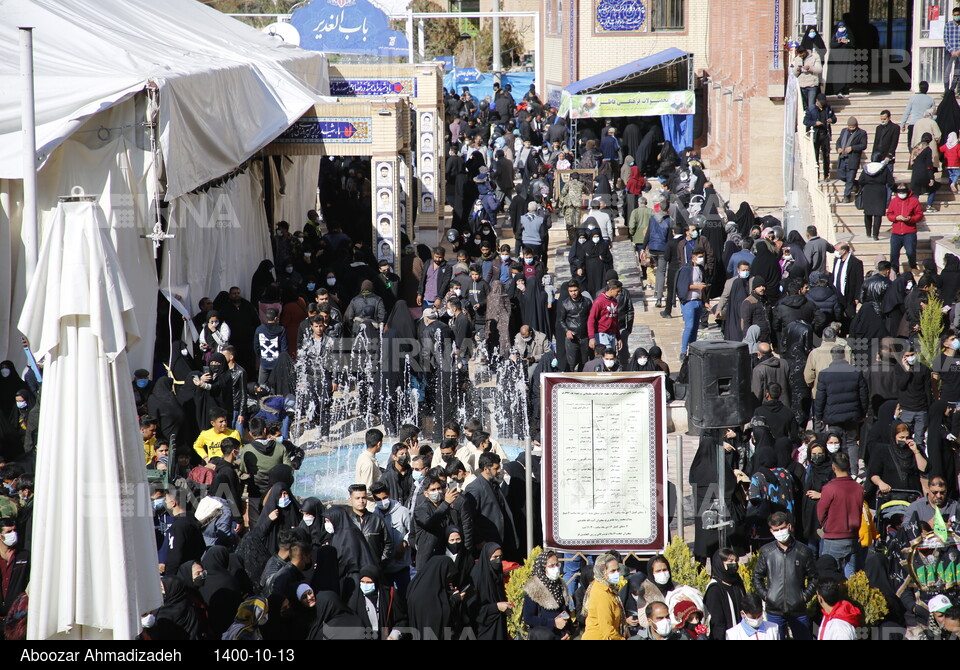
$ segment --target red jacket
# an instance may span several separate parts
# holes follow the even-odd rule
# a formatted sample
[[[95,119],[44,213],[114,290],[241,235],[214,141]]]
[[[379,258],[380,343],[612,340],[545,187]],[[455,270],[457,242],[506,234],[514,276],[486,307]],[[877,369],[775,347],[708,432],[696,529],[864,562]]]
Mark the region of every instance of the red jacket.
[[[862,507],[864,499],[864,489],[848,475],[847,477],[835,478],[823,486],[817,506],[817,514],[824,532],[824,539],[850,539],[858,537],[862,516]]]
[[[946,144],[939,147],[940,154],[944,159],[945,163],[948,168],[956,168],[960,167],[960,143],[949,149]]]
[[[616,299],[612,299],[604,293],[600,293],[594,301],[588,319],[587,326],[589,338],[594,339],[598,332],[615,335],[619,340],[620,336],[618,322],[618,307]]]
[[[862,626],[862,613],[860,609],[848,601],[842,599],[834,607],[830,613],[823,611],[823,618],[818,633],[818,639],[823,640],[826,634],[828,626],[831,621],[839,620],[847,623],[856,628]]]
[[[894,193],[888,206],[886,214],[889,221],[893,222],[892,234],[903,234],[916,233],[917,229],[916,224],[924,218],[919,199],[910,192],[907,198],[902,200]],[[896,217],[901,215],[909,217],[908,221],[897,221]]]

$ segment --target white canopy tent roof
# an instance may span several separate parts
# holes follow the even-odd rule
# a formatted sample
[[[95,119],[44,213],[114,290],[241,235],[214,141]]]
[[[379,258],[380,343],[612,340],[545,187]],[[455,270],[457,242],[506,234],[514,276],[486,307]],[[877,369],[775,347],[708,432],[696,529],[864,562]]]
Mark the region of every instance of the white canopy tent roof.
[[[76,189],[96,196],[106,218],[135,302],[142,341],[129,354],[132,367],[151,368],[158,283],[152,256],[152,243],[140,237],[150,232],[156,217],[151,201],[158,188],[173,206],[193,190],[236,169],[296,121],[313,103],[330,100],[326,56],[285,44],[194,0],[0,0],[0,127],[0,357],[23,362],[16,325],[26,292],[21,234],[22,188],[19,26],[33,27],[39,184],[39,244],[52,222],[58,199]],[[248,176],[242,189],[233,188],[242,204],[234,228],[259,227],[254,245],[233,245],[229,281],[246,280],[269,250],[264,218],[251,198],[260,187]],[[207,260],[178,244],[164,258],[174,277],[196,274],[194,266]],[[148,117],[144,92],[156,91],[159,152],[163,165],[157,165],[144,124]],[[210,247],[210,238],[231,232],[207,229],[199,245]],[[184,240],[197,239],[174,230]]]
[[[148,86],[160,90],[160,139],[166,170],[168,199],[175,198],[235,168],[287,128],[329,90],[325,56],[283,43],[194,0],[70,0],[0,0],[0,89],[6,93],[0,98],[0,178],[21,179],[18,26],[34,27],[38,159],[42,162],[90,116],[114,105]]]

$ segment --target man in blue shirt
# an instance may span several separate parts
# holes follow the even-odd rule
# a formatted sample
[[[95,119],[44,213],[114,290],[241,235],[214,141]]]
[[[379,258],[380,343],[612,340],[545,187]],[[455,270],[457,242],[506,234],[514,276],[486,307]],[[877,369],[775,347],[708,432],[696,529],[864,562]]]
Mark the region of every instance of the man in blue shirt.
[[[944,29],[944,43],[946,51],[944,58],[944,88],[955,88],[956,80],[960,75],[960,39],[960,7],[954,7],[952,15],[952,21],[946,22]],[[951,78],[951,71],[954,73]]]

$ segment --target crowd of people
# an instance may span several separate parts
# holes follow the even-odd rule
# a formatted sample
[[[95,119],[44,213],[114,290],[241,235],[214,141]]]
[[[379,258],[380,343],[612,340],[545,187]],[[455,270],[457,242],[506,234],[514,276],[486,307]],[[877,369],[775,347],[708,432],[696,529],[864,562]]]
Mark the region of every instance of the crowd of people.
[[[878,131],[879,155],[859,176],[866,201],[889,187],[885,212],[909,259],[901,269],[898,250],[867,273],[849,244],[830,245],[813,226],[786,234],[775,217],[757,217],[747,202],[734,212],[716,195],[697,150],[674,148],[656,124],[636,119],[582,123],[576,137],[532,87],[518,103],[509,88],[496,86],[492,100],[445,92],[447,202],[454,224],[434,248],[403,236],[398,268],[376,257],[369,242],[369,161],[323,159],[320,176],[320,209],[308,211],[304,225],[276,224],[272,258],[263,260],[249,283],[200,300],[194,319],[160,319],[156,369],[135,371],[133,382],[151,497],[164,606],[143,614],[143,639],[507,639],[511,612],[520,606],[523,636],[532,639],[853,639],[861,634],[862,610],[844,594],[843,579],[862,569],[890,606],[884,625],[926,638],[947,638],[960,632],[956,578],[903,566],[898,557],[933,532],[948,548],[956,530],[960,377],[957,298],[960,261],[949,255],[943,270],[915,256],[916,197],[889,180],[892,130]],[[526,510],[524,484],[528,476],[539,490],[539,457],[531,474],[495,440],[539,436],[539,377],[546,372],[666,372],[671,398],[686,388],[688,348],[704,327],[750,347],[753,413],[747,424],[704,434],[689,474],[697,506],[695,556],[714,576],[705,592],[673,580],[669,560],[605,553],[593,559],[545,550],[534,560],[522,603],[508,601],[504,578],[542,538],[539,506]],[[2,431],[0,517],[0,616],[6,638],[20,639],[25,626],[40,369],[19,372],[7,361],[0,363]],[[312,429],[319,442],[340,438],[341,422],[365,435],[353,482],[336,501],[297,497],[293,487],[305,454],[300,437]],[[673,375],[658,346],[631,348],[634,300],[614,269],[613,245],[625,245],[641,272],[642,290],[667,319],[679,304],[683,322],[680,369]],[[943,305],[937,352],[922,345],[921,316],[938,295]],[[829,104],[815,94],[809,107],[812,133],[831,125]],[[837,147],[858,160],[866,141],[854,122]],[[549,229],[562,218],[569,248],[551,257]],[[750,551],[760,552],[750,583],[744,584],[737,567]],[[496,393],[484,397],[480,382],[493,376]],[[381,468],[385,435],[397,435]],[[722,536],[708,517],[731,522]],[[496,427],[480,418],[493,403]],[[862,537],[870,518],[882,531]],[[622,219],[627,239],[617,239],[616,218]],[[527,515],[533,515],[533,537],[526,537]]]

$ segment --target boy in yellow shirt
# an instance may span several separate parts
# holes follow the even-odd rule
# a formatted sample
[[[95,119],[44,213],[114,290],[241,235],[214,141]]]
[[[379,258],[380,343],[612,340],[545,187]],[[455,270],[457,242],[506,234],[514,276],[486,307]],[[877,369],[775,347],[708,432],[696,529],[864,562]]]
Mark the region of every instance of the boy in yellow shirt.
[[[207,463],[214,457],[222,457],[222,451],[220,445],[225,438],[233,438],[241,443],[241,437],[238,431],[228,428],[228,420],[225,410],[219,408],[215,408],[210,411],[209,418],[211,428],[200,433],[194,444],[194,451]]]
[[[144,444],[145,466],[153,462],[156,456],[155,452],[156,436],[158,424],[156,419],[149,415],[143,414],[140,419],[140,428]]]

